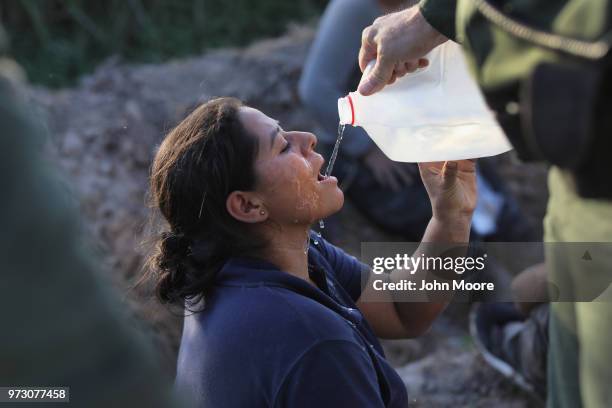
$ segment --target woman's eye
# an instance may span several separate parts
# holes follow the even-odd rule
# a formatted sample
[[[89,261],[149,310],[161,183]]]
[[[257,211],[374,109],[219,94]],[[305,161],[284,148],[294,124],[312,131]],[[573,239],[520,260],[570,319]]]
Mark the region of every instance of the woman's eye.
[[[291,146],[291,143],[289,142],[288,141],[281,151],[283,153],[287,152],[287,150],[288,152]]]

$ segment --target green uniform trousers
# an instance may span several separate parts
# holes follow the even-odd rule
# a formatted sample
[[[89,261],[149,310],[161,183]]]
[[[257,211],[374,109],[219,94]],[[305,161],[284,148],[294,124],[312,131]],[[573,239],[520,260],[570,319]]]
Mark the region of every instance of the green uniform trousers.
[[[560,302],[551,303],[550,344],[548,359],[548,407],[582,407],[597,408],[612,407],[612,296],[609,296],[610,288],[606,291],[612,274],[612,255],[609,248],[612,244],[595,244],[612,241],[612,201],[584,199],[575,194],[569,176],[554,166],[549,173],[550,198],[545,223],[545,241],[550,242],[588,242],[593,244],[555,244],[547,245],[547,264],[550,281],[559,288]],[[584,259],[584,250],[591,245],[592,249],[587,260]]]

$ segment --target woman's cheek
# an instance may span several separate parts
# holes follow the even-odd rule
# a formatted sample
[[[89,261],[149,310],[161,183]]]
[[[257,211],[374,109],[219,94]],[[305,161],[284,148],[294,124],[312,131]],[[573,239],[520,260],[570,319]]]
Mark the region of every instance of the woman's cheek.
[[[277,208],[277,214],[282,218],[288,217],[293,221],[304,222],[312,222],[318,212],[318,208],[320,204],[320,198],[316,180],[314,174],[314,170],[309,162],[305,159],[296,155],[291,155],[268,165],[266,171],[267,189],[269,199],[275,201],[273,205]]]
[[[286,201],[293,202],[294,217],[302,222],[312,222],[316,214],[319,203],[319,195],[315,184],[316,184],[311,174],[301,173],[303,174],[298,174],[291,180],[286,183],[290,186],[287,190],[293,196]]]
[[[285,172],[279,167],[271,165],[267,165],[263,170],[263,175],[262,179],[265,192],[266,191],[273,194],[281,192],[285,189],[287,185]]]

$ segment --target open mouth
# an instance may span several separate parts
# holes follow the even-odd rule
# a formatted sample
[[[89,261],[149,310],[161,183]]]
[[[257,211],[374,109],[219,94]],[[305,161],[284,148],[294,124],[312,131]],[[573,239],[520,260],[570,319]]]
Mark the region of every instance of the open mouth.
[[[329,183],[337,183],[337,179],[333,176],[329,175],[328,177],[320,172],[324,169],[325,161],[322,161],[316,176],[317,182],[326,184]]]
[[[319,172],[317,176],[317,180],[319,183],[326,184],[333,184],[337,183],[337,181],[336,177],[332,176],[327,176],[323,175],[320,173]]]

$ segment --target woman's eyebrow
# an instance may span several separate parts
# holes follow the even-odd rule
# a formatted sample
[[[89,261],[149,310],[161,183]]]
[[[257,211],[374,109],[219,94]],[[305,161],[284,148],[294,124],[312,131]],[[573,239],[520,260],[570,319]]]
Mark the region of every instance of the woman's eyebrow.
[[[278,120],[277,122],[277,126],[270,134],[270,149],[272,149],[273,148],[276,137],[281,130],[280,127]]]

